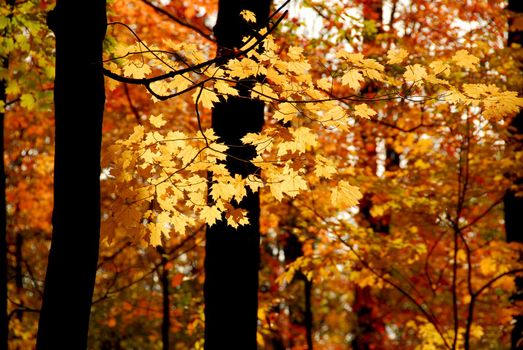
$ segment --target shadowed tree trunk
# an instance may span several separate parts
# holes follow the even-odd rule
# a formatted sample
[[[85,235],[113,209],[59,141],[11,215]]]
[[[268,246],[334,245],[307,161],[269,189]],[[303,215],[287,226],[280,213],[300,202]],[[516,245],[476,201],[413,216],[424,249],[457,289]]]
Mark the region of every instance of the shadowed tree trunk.
[[[8,350],[8,327],[7,304],[7,242],[6,219],[6,179],[4,159],[4,122],[5,114],[3,111],[0,115],[0,135],[1,139],[0,146],[0,280],[0,350]],[[2,80],[0,83],[0,101],[6,103],[6,81]],[[3,66],[4,70],[8,68],[8,58],[4,58]]]
[[[98,257],[100,217],[100,163],[101,131],[105,98],[102,70],[102,44],[106,30],[106,0],[92,0],[79,3],[71,1],[58,0],[55,9],[49,13],[48,22],[56,37],[56,73],[54,93],[56,134],[55,148],[53,232],[44,289],[43,301],[37,338],[37,350],[63,349],[80,350],[87,348],[87,341],[90,311]]]
[[[236,207],[248,210],[249,224],[236,229],[226,225],[223,220],[208,228],[206,232],[205,282],[204,287],[205,309],[205,350],[237,349],[242,350],[256,349],[258,294],[258,275],[260,255],[259,212],[259,194],[250,192]],[[260,132],[264,121],[264,106],[262,102],[239,98],[229,97],[227,101],[223,101],[215,106],[212,113],[212,127],[223,143],[233,146],[227,151],[234,157],[227,157],[226,166],[231,173],[245,177],[256,172],[257,168],[252,164],[237,159],[249,160],[253,158],[256,150],[252,147],[245,147],[240,140],[246,133]],[[251,11],[256,15],[257,23],[265,24],[269,14],[270,0],[220,0],[217,22],[214,31],[218,46],[218,56],[242,46],[241,38],[252,33],[251,25],[241,18],[240,11],[246,9]],[[249,92],[240,90],[240,94],[246,96]]]
[[[292,323],[303,327],[305,331],[305,337],[307,346],[306,350],[313,350],[313,328],[312,293],[313,283],[302,271],[298,270],[290,284],[298,282],[303,282],[303,299],[300,300],[300,295],[296,295],[301,305],[297,307],[290,305],[289,317]],[[285,259],[285,266],[295,261],[299,258],[303,256],[303,245],[296,234],[292,233],[292,227],[296,226],[294,218],[295,214],[291,214],[291,218],[289,227],[291,229],[283,235],[283,248]],[[290,339],[292,344],[294,339]],[[297,315],[292,314],[297,313]]]
[[[9,331],[8,324],[9,322],[7,310],[7,300],[8,292],[7,285],[8,281],[7,272],[7,222],[6,199],[6,177],[4,159],[4,126],[5,112],[0,112],[0,350],[8,350],[8,337]],[[7,99],[6,91],[7,85],[7,80],[0,80],[0,100],[6,107]],[[7,0],[4,4],[10,7],[9,20],[12,16],[12,11],[15,4],[15,0]],[[9,56],[2,58],[2,68],[8,71],[9,67]]]
[[[521,216],[523,213],[523,197],[516,195],[517,189],[510,189],[505,193],[504,200],[505,229],[507,242],[516,242],[523,243],[523,220]],[[519,151],[523,150],[523,113],[520,112],[513,120],[509,129],[509,146],[514,148]],[[523,315],[517,315],[515,318],[515,324],[512,334],[511,349],[523,349]],[[523,16],[523,2],[520,0],[509,0],[507,9],[513,13],[510,15],[509,26],[514,18]],[[513,44],[523,45],[523,30],[512,31],[509,29],[507,45],[510,47]],[[517,289],[513,299],[517,301],[523,300],[523,278],[517,277],[515,281]],[[513,184],[520,187],[523,186],[523,178],[516,178]]]
[[[372,293],[372,289],[368,287],[356,287],[353,307],[357,320],[357,328],[351,345],[353,350],[366,350],[379,347],[383,336],[384,322],[378,315],[379,311],[379,300]],[[363,3],[363,13],[365,20],[374,21],[377,31],[374,35],[365,37],[363,43],[363,50],[366,55],[384,54],[385,48],[375,41],[375,35],[384,34],[383,0],[370,0]],[[360,203],[360,213],[365,222],[375,233],[386,235],[390,234],[390,213],[377,217],[371,215],[371,210],[373,206],[373,193],[365,193]],[[370,168],[374,177],[377,173],[378,167],[376,136],[377,131],[373,129],[363,135],[366,148],[366,166]],[[397,170],[400,164],[400,156],[395,150],[389,137],[385,139],[385,171],[389,172]],[[372,98],[376,93],[376,87],[369,83],[362,92]],[[394,10],[390,18],[391,25],[393,18]]]
[[[169,350],[170,346],[170,312],[170,300],[169,281],[169,277],[168,262],[166,253],[163,247],[159,246],[158,245],[157,250],[160,255],[161,259],[161,270],[159,271],[159,275],[162,291],[162,325],[161,329],[162,339],[162,350]]]

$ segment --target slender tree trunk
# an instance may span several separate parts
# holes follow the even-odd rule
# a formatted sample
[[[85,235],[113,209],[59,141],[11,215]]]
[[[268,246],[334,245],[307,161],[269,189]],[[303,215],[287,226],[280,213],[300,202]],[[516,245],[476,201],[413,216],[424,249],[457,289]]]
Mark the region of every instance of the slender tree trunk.
[[[162,309],[163,313],[161,335],[162,333],[162,350],[169,350],[170,346],[169,336],[170,332],[170,303],[169,280],[169,272],[167,268],[167,257],[165,251],[162,247],[158,246],[157,249],[161,257],[161,267],[160,281],[162,289]]]
[[[302,271],[297,271],[291,283],[303,282],[303,303],[299,310],[299,317],[293,317],[292,304],[290,308],[289,317],[294,324],[301,326],[305,329],[305,337],[307,345],[307,350],[313,350],[313,323],[312,300],[311,301],[313,284]],[[303,256],[303,246],[297,235],[296,235],[289,230],[285,235],[283,240],[284,244],[283,248],[285,259],[285,266],[295,261],[299,258]],[[288,214],[290,217],[289,228],[297,227],[294,219],[296,214]],[[291,339],[291,345],[292,343],[293,339]],[[297,321],[293,321],[294,318]]]
[[[223,220],[208,228],[206,232],[205,282],[204,287],[205,309],[205,350],[237,349],[242,350],[256,349],[258,294],[258,274],[260,257],[259,210],[259,194],[248,192],[247,196],[236,206],[248,210],[249,225],[241,226],[236,229],[226,225]],[[254,158],[255,150],[251,147],[245,147],[240,140],[247,132],[260,132],[264,121],[264,104],[259,101],[230,97],[227,101],[223,101],[215,106],[212,113],[212,125],[215,132],[225,144],[237,146],[229,148],[229,153],[234,157],[227,157],[226,166],[231,173],[245,177],[257,171],[254,165],[236,159],[248,160]],[[251,11],[256,15],[257,23],[265,24],[269,14],[270,0],[220,0],[217,21],[214,31],[218,46],[218,55],[242,46],[241,37],[251,34],[249,26],[240,16],[240,11],[246,9]],[[245,97],[248,91],[240,91]]]
[[[6,179],[4,159],[4,125],[5,112],[0,113],[0,178],[0,280],[0,350],[8,350],[8,326],[7,303],[7,248],[6,195]],[[6,81],[2,80],[0,83],[0,101],[6,102]],[[4,70],[8,68],[8,58],[4,58],[3,66]]]
[[[312,305],[311,301],[312,293],[313,282],[304,275],[304,283],[305,305],[304,315],[305,321],[305,325],[307,345],[307,350],[313,350],[313,320]]]
[[[523,220],[521,216],[523,212],[523,197],[516,195],[517,190],[510,189],[505,193],[504,200],[505,229],[507,242],[516,242],[523,243]],[[523,113],[520,112],[513,120],[510,127],[509,145],[519,151],[523,150]],[[523,349],[523,315],[517,315],[515,318],[515,324],[512,334],[511,349]],[[509,0],[507,9],[513,13],[512,18],[516,16],[523,16],[523,2],[519,0]],[[523,31],[519,30],[517,31],[509,31],[507,44],[509,47],[513,44],[523,45]],[[515,281],[517,289],[513,299],[517,301],[523,300],[523,278],[517,277]],[[523,186],[523,178],[519,178],[514,181],[515,186]],[[509,25],[513,22],[509,19]]]
[[[376,296],[373,295],[370,287],[361,287],[355,286],[355,299],[353,307],[357,320],[357,327],[355,336],[351,345],[353,350],[366,350],[379,347],[381,343],[381,334],[380,329],[384,327],[383,321],[377,317],[377,309],[378,302]],[[371,214],[373,193],[365,193],[363,198],[360,202],[360,212],[362,217],[373,231],[380,234],[386,235],[390,233],[390,215],[388,214],[378,217],[373,217]],[[377,34],[383,34],[383,0],[369,0],[364,3],[363,9],[363,13],[365,20],[371,20],[375,22],[377,30]],[[378,161],[376,150],[377,146],[376,141],[376,130],[366,131],[365,139],[365,145],[367,148],[367,165],[372,171],[372,175],[376,177]],[[390,143],[385,141],[385,171],[392,171],[399,167],[399,156],[395,151]],[[363,47],[364,54],[369,55],[379,55],[384,54],[384,48],[377,43],[374,36],[370,37],[364,38]],[[363,92],[373,97],[377,91],[376,86],[368,84]]]
[[[106,30],[106,0],[92,0],[79,3],[72,1],[58,0],[55,9],[49,13],[48,22],[56,37],[56,74],[54,91],[56,135],[55,149],[53,231],[37,338],[37,350],[52,350],[61,349],[82,350],[87,348],[89,319],[98,257],[100,217],[100,166],[101,132],[105,96],[102,69],[102,44]]]
[[[15,241],[15,278],[16,290],[19,295],[23,292],[23,271],[22,267],[23,263],[23,245],[24,237],[22,233],[17,233]],[[22,320],[23,315],[23,311],[19,310],[17,313],[17,319]],[[23,301],[21,301],[22,306],[23,308]]]
[[[4,157],[4,127],[5,111],[0,113],[0,350],[8,350],[8,345],[9,323],[7,307],[8,288],[7,287],[8,282],[7,269],[7,252],[8,248],[7,241],[7,222],[6,199],[6,177]],[[7,95],[6,91],[7,85],[7,80],[0,80],[0,101],[6,105],[7,101]],[[15,0],[7,0],[6,4],[11,9],[8,17],[10,21],[15,4]],[[2,68],[8,72],[9,66],[9,55],[3,58],[2,63]],[[8,34],[6,29],[3,34]]]

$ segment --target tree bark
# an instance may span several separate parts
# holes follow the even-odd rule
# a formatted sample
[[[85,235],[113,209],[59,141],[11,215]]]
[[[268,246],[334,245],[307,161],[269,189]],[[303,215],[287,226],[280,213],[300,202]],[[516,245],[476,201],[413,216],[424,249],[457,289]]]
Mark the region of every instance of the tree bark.
[[[98,258],[100,223],[100,167],[101,133],[105,95],[102,71],[102,44],[106,30],[106,0],[94,0],[78,3],[72,1],[58,0],[56,8],[48,14],[48,25],[56,35],[56,73],[54,93],[56,134],[55,149],[53,231],[37,338],[37,350],[74,349],[87,349],[89,319]]]
[[[8,350],[8,325],[7,302],[7,285],[8,281],[7,274],[7,247],[6,194],[6,179],[4,159],[4,125],[5,112],[0,113],[0,136],[1,140],[0,145],[0,350]],[[6,102],[6,81],[2,80],[0,83],[0,101]],[[4,70],[8,68],[8,58],[4,58],[3,66]]]
[[[7,305],[8,295],[8,268],[7,255],[8,251],[7,236],[7,219],[6,196],[6,177],[4,157],[4,127],[5,111],[0,113],[0,350],[8,350],[9,326],[9,322]],[[6,91],[7,85],[7,80],[0,80],[0,99],[6,107],[7,101],[7,95]],[[7,18],[11,19],[15,4],[15,0],[7,0],[6,5],[10,7],[10,12]],[[2,58],[2,66],[7,72],[9,68],[9,56]],[[8,34],[6,28],[3,34]]]
[[[259,193],[248,192],[247,196],[234,206],[248,210],[249,225],[241,226],[236,229],[229,226],[222,220],[206,230],[206,245],[204,294],[205,302],[205,350],[235,349],[242,350],[256,349],[258,294],[258,274],[260,257],[259,208]],[[225,164],[231,174],[238,174],[245,177],[256,172],[257,168],[251,164],[236,159],[250,160],[255,156],[254,147],[245,147],[240,140],[247,133],[261,131],[264,120],[264,104],[259,101],[229,97],[228,100],[217,104],[212,112],[212,126],[215,132],[225,144],[238,147],[231,147],[228,152],[231,156],[227,157]],[[240,11],[246,9],[251,11],[256,15],[257,23],[265,24],[269,14],[270,0],[220,0],[217,21],[214,30],[218,45],[218,56],[242,46],[241,38],[252,33],[250,26],[240,15]],[[247,96],[247,91],[240,90],[240,94]]]
[[[516,197],[517,190],[510,189],[505,192],[504,201],[505,229],[507,242],[516,242],[523,243],[523,220],[520,215],[523,213],[523,197]],[[523,113],[520,113],[514,117],[509,128],[509,136],[508,145],[519,151],[523,150]],[[523,315],[517,315],[515,318],[515,324],[512,332],[511,349],[523,349]],[[516,16],[523,16],[523,2],[519,0],[509,0],[507,9],[513,13],[509,20],[509,25],[512,25],[512,19]],[[523,44],[523,31],[509,31],[507,45],[509,47],[513,44]],[[523,278],[517,277],[515,280],[517,290],[513,297],[514,301],[519,301],[523,300]],[[523,187],[523,178],[516,178],[513,184],[515,186]]]
[[[169,271],[167,267],[168,262],[166,253],[162,246],[158,246],[157,250],[160,255],[161,259],[161,270],[159,275],[162,291],[162,314],[163,312],[162,321],[161,333],[162,335],[162,350],[169,350],[170,346],[170,304],[169,277]]]

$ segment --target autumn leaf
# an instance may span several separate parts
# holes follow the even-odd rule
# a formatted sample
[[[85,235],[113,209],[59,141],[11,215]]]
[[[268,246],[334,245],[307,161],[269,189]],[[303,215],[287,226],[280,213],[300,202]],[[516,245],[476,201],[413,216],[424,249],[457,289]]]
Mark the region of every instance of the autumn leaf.
[[[23,94],[21,97],[21,106],[30,110],[34,109],[36,101],[32,94]]]
[[[470,54],[465,50],[459,50],[453,55],[452,60],[456,65],[466,68],[470,69],[474,71],[478,68],[476,67],[480,61],[479,58],[476,57]]]
[[[204,108],[212,109],[215,103],[219,102],[219,99],[217,95],[212,91],[203,87],[199,88],[201,89],[196,89],[192,96],[195,103],[197,102],[201,103]]]
[[[221,219],[221,212],[218,208],[217,206],[205,206],[200,212],[200,218],[202,219],[210,226],[215,225],[216,221]]]
[[[392,49],[387,52],[387,63],[392,65],[393,64],[397,64],[402,63],[407,56],[408,56],[408,52],[406,50],[402,49]]]
[[[347,85],[354,90],[358,91],[360,88],[360,83],[364,81],[363,75],[361,74],[359,70],[355,69],[351,69],[345,73],[342,77],[342,81],[341,81],[343,85]]]
[[[226,96],[223,97],[227,98],[228,95],[233,96],[238,96],[239,94],[238,90],[233,87],[226,82],[222,80],[219,80],[215,82],[214,87],[218,93],[219,93]]]
[[[163,118],[163,114],[160,114],[156,116],[152,115],[149,117],[149,121],[151,124],[152,125],[157,128],[161,128],[163,126],[167,123]]]
[[[147,75],[151,73],[152,70],[148,64],[137,64],[133,62],[130,62],[124,66],[124,75],[133,77],[138,79],[143,78]]]
[[[414,83],[418,84],[422,83],[420,82],[427,77],[427,73],[426,69],[419,64],[413,64],[415,65],[410,65],[406,66],[406,70],[404,74],[403,75],[406,81],[414,82]]]
[[[331,202],[335,207],[341,209],[345,209],[357,205],[362,196],[361,192],[357,187],[350,185],[348,181],[343,180],[338,182],[337,186],[331,190]]]
[[[256,17],[254,13],[252,11],[248,10],[242,10],[240,13],[240,14],[244,20],[245,19],[247,22],[256,23]]]
[[[376,115],[378,113],[377,112],[364,103],[360,104],[359,104],[354,107],[354,114],[362,118],[368,119],[372,116]]]

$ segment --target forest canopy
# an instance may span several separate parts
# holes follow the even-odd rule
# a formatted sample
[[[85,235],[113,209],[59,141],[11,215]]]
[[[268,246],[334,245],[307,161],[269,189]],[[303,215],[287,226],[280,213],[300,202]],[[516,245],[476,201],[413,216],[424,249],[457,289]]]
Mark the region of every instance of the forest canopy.
[[[0,297],[0,349],[52,349],[65,344],[75,349],[263,349],[272,350],[353,349],[523,349],[522,272],[523,212],[523,121],[522,117],[523,7],[521,1],[335,0],[195,0],[190,2],[143,0],[96,0],[84,5],[58,1],[8,0],[0,8],[0,111],[2,119],[3,155],[1,194]]]

